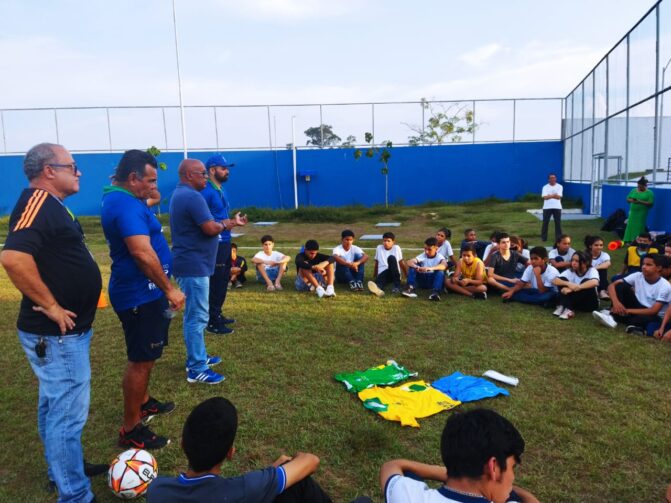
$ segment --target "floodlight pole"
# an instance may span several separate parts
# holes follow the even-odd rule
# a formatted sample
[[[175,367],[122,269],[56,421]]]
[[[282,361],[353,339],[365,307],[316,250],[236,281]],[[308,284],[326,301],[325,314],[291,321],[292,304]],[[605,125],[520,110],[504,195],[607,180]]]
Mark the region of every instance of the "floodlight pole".
[[[292,145],[293,167],[293,174],[294,196],[294,203],[295,209],[298,209],[298,204],[297,181],[297,153],[295,135],[295,116],[292,116]]]
[[[174,38],[176,59],[177,77],[179,100],[183,146],[183,153],[185,160],[188,156],[187,147],[186,126],[182,92],[179,57],[178,42],[178,35],[176,15],[175,0],[172,0],[173,21],[174,33]]]

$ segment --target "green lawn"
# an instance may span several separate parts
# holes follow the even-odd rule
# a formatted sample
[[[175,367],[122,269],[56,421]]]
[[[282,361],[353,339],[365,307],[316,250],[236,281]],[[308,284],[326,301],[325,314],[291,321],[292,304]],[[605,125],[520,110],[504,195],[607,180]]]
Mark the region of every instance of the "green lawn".
[[[497,297],[482,303],[447,294],[440,303],[389,295],[380,300],[366,293],[351,294],[340,288],[336,299],[319,299],[314,295],[295,293],[292,288],[271,294],[250,280],[243,289],[231,291],[225,313],[238,319],[233,336],[206,336],[209,353],[222,355],[226,382],[214,387],[185,382],[181,316],[176,317],[171,328],[171,343],[154,371],[151,388],[153,396],[176,401],[177,411],[151,423],[155,432],[172,437],[174,443],[156,453],[160,474],[174,474],[185,466],[178,442],[182,423],[193,406],[210,396],[225,395],[239,408],[240,423],[235,460],[224,467],[226,476],[265,465],[281,454],[304,450],[316,453],[323,462],[315,477],[338,502],[365,493],[382,502],[376,476],[383,461],[402,456],[439,464],[439,436],[449,411],[420,421],[421,429],[406,428],[375,416],[331,377],[337,372],[363,369],[393,358],[428,382],[456,371],[478,376],[490,368],[521,379],[509,396],[459,407],[489,406],[514,421],[528,444],[517,480],[547,502],[661,501],[671,475],[671,400],[670,345],[603,328],[584,313],[568,323],[557,320],[547,310],[502,302]],[[16,340],[15,321],[19,296],[2,270],[0,274],[0,332],[3,342],[0,423],[0,501],[54,501],[44,490],[46,469],[36,429],[36,381]],[[524,211],[538,204],[488,201],[473,204],[400,207],[376,213],[363,208],[350,210],[355,233],[381,233],[374,222],[396,220],[404,223],[395,233],[402,248],[420,248],[423,240],[445,224],[453,230],[452,243],[458,247],[464,227],[475,227],[483,240],[495,228],[522,235],[534,245],[539,243],[540,222]],[[121,449],[115,446],[122,413],[120,382],[125,363],[124,339],[115,313],[109,308],[99,311],[91,353],[92,373],[91,409],[83,441],[87,458],[93,461],[111,460]],[[270,229],[248,226],[237,240],[241,255],[251,258],[261,235],[269,231],[276,237],[277,249],[294,255],[300,242],[316,237],[326,250],[337,244],[343,226],[341,209],[320,213],[318,223],[284,222]],[[82,219],[91,248],[108,283],[110,261],[97,218]],[[578,245],[586,233],[597,233],[602,221],[565,222],[564,227]],[[93,484],[99,501],[117,501],[99,477]],[[0,236],[6,235],[7,218],[0,220]],[[623,255],[617,252],[614,259],[618,269]],[[291,287],[294,270],[284,285]]]

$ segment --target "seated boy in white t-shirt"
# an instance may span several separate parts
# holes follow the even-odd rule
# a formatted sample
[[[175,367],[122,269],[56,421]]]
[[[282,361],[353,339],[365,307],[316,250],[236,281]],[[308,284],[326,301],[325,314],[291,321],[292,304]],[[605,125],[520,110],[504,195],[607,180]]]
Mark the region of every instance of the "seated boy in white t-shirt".
[[[447,264],[446,258],[438,252],[438,246],[436,237],[431,237],[425,240],[424,252],[416,257],[407,261],[407,288],[401,293],[407,297],[414,298],[418,297],[414,290],[418,287],[424,289],[432,289],[429,300],[436,301],[440,301],[440,293],[444,281]]]
[[[509,290],[502,294],[502,301],[515,301],[523,303],[541,305],[545,307],[556,307],[558,292],[557,288],[552,281],[558,277],[560,273],[555,267],[548,263],[548,253],[545,247],[541,246],[537,246],[530,250],[530,255],[529,264],[526,268],[520,280]]]
[[[368,261],[369,257],[361,248],[353,244],[355,236],[353,231],[347,229],[342,231],[341,236],[341,244],[337,246],[333,249],[333,256],[335,260],[335,276],[336,282],[340,283],[349,284],[351,291],[363,291],[363,282],[365,270],[364,264]]]
[[[395,244],[395,235],[391,232],[385,232],[383,236],[382,244],[377,246],[375,257],[375,268],[374,273],[375,281],[369,281],[367,285],[369,290],[379,298],[385,295],[384,289],[387,283],[393,283],[392,293],[401,293],[401,271],[407,275],[407,270],[403,258],[401,248]]]
[[[441,452],[443,465],[432,465],[405,459],[398,459],[385,463],[380,470],[380,483],[386,503],[504,503],[509,502],[538,503],[537,497],[527,491],[513,486],[516,465],[520,463],[525,447],[524,440],[514,425],[494,411],[486,409],[476,409],[465,412],[452,413],[446,423],[441,436]],[[442,483],[440,487],[434,489],[425,484],[425,479]]]
[[[287,269],[287,264],[292,258],[274,250],[274,241],[271,235],[264,235],[261,239],[263,249],[255,254],[251,261],[256,265],[257,275],[257,281],[265,283],[268,291],[282,290],[281,280]]]
[[[626,332],[638,335],[645,335],[649,323],[658,323],[660,317],[663,317],[668,306],[671,301],[671,285],[661,275],[664,258],[658,254],[645,255],[641,262],[641,271],[632,273],[627,276],[612,283],[608,287],[608,292],[612,302],[611,312],[603,311],[593,311],[594,318],[604,325],[610,328],[615,328],[618,322],[626,323]]]

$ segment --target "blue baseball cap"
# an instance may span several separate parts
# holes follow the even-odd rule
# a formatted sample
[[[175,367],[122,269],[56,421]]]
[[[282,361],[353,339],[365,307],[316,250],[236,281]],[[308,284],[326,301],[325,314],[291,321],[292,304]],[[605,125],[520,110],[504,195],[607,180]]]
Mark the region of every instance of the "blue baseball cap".
[[[236,165],[233,163],[228,163],[222,154],[217,154],[212,156],[206,161],[205,166],[208,169],[212,167],[219,167],[228,168]]]

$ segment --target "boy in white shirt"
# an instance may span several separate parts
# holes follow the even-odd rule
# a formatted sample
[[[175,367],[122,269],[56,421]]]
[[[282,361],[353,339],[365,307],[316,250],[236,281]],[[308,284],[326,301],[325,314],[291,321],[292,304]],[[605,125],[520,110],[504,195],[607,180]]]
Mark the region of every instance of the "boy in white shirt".
[[[256,267],[257,273],[257,280],[266,284],[267,291],[271,292],[277,290],[282,290],[281,280],[287,269],[287,265],[291,258],[277,251],[273,251],[274,245],[274,241],[271,235],[264,235],[261,239],[263,249],[255,254],[252,261]]]
[[[416,257],[407,261],[407,288],[402,293],[405,297],[414,298],[418,297],[415,291],[418,283],[420,288],[427,289],[433,289],[428,300],[436,301],[440,301],[440,292],[444,281],[447,264],[445,257],[438,252],[438,246],[436,237],[431,237],[425,240],[424,252]]]
[[[668,281],[661,277],[663,258],[657,254],[643,256],[641,267],[641,272],[635,272],[610,284],[608,290],[612,303],[611,311],[593,311],[593,317],[605,326],[614,329],[619,321],[626,324],[626,332],[638,335],[645,335],[648,324],[659,322],[659,317],[663,317],[671,299],[671,286]]]
[[[443,465],[433,465],[406,459],[397,459],[385,463],[380,470],[380,483],[386,503],[509,503],[513,502],[528,503],[538,503],[538,499],[530,492],[514,486],[515,472],[525,448],[524,440],[514,425],[494,411],[485,409],[476,409],[465,412],[450,414],[442,433],[440,447]],[[428,487],[425,479],[442,483],[438,488]]]
[[[563,187],[557,181],[556,175],[552,173],[548,178],[548,183],[542,188],[543,210],[543,220],[541,232],[541,239],[543,242],[547,241],[549,221],[553,217],[555,228],[555,240],[562,234],[561,221],[562,207],[561,200],[563,196]]]
[[[552,281],[559,276],[559,271],[548,262],[548,253],[545,247],[538,246],[531,249],[529,263],[524,272],[521,279],[508,291],[502,294],[503,301],[515,301],[523,303],[541,305],[545,307],[555,307],[558,293],[557,288]]]
[[[336,282],[340,283],[349,284],[351,291],[363,291],[363,282],[365,270],[364,264],[368,261],[369,257],[361,248],[353,244],[355,236],[353,231],[347,229],[342,231],[341,236],[341,244],[337,246],[333,249],[333,256],[335,260],[335,274]]]
[[[375,281],[369,281],[367,285],[369,290],[378,297],[385,296],[384,288],[388,282],[393,283],[392,293],[401,293],[401,271],[407,275],[407,270],[403,258],[401,248],[395,244],[395,235],[391,232],[385,232],[383,236],[382,244],[377,246],[375,258],[375,268],[374,273]]]

